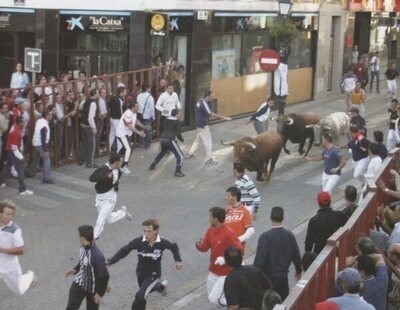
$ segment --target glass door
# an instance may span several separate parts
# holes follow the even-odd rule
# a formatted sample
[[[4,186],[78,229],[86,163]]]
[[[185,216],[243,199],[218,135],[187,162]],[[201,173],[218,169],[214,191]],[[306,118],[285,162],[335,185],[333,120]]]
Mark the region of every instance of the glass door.
[[[64,56],[63,69],[64,72],[67,72],[68,70],[72,70],[74,79],[78,79],[79,77],[79,72],[82,71],[86,72],[87,76],[90,77],[92,73],[91,59],[90,54],[78,54],[70,55],[72,54],[68,54]]]

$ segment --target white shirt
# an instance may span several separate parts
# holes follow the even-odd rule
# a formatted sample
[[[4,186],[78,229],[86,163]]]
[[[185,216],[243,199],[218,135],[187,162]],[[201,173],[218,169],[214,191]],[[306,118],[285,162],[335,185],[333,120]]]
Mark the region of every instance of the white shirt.
[[[7,225],[0,227],[0,247],[8,249],[24,246],[24,242],[22,236],[22,232],[20,228],[12,221]],[[2,253],[0,253],[0,264],[14,262],[12,261],[18,262],[18,255],[13,255]]]
[[[270,108],[268,108],[266,112],[260,116],[256,117],[257,120],[261,122],[263,122],[267,120],[268,120],[270,113]],[[263,102],[257,110],[256,113],[260,110],[267,105],[267,102],[264,102],[264,104]]]
[[[160,111],[163,116],[167,117],[171,116],[171,113],[173,109],[181,109],[181,103],[180,103],[178,95],[174,92],[173,91],[171,95],[166,91],[160,95],[157,101],[156,105],[156,109]]]
[[[34,132],[32,140],[32,145],[35,146],[42,146],[41,137],[41,132],[42,128],[46,127],[47,128],[46,137],[46,144],[49,143],[50,139],[50,132],[49,123],[46,119],[42,118],[39,118],[41,119],[37,120],[35,125]]]
[[[371,71],[374,72],[379,71],[380,67],[380,57],[374,56],[373,56],[370,62],[371,66]]]
[[[107,108],[105,98],[104,98],[100,96],[99,97],[98,101],[99,107],[99,112],[101,116],[104,115],[106,115],[108,111],[107,112]]]
[[[366,174],[363,176],[367,179],[372,179],[377,173],[382,163],[382,160],[380,156],[376,156],[372,158],[371,158],[369,162]]]
[[[131,136],[132,134],[132,130],[127,126],[131,125],[134,127],[136,122],[137,114],[128,109],[123,114],[119,122],[116,133],[116,136],[120,138],[126,136]]]
[[[344,78],[342,83],[342,87],[345,92],[350,92],[354,90],[356,86],[356,79],[354,75]]]
[[[55,108],[56,106],[56,115],[58,120],[61,120],[64,116],[64,104],[62,103],[56,103]]]
[[[143,119],[147,119],[145,120],[151,119],[155,120],[155,114],[154,99],[152,95],[147,92],[142,92],[144,93],[140,93],[137,97],[137,101],[139,104],[139,113],[143,114]]]
[[[393,243],[400,243],[400,222],[398,222],[394,224],[394,228],[388,239],[388,243],[389,245]]]
[[[90,127],[94,129],[96,128],[96,124],[95,121],[97,106],[95,101],[92,101],[90,104],[89,112],[88,117],[88,122]]]
[[[11,77],[10,86],[10,88],[23,88],[30,82],[29,80],[29,76],[24,72],[14,72]]]

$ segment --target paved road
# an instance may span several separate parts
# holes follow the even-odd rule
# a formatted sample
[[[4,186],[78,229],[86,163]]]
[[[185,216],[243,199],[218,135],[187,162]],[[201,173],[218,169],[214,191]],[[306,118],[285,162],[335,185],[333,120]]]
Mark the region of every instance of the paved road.
[[[185,269],[178,271],[174,270],[172,255],[166,251],[163,261],[163,277],[169,280],[169,293],[165,298],[154,292],[149,298],[148,309],[211,309],[207,302],[204,284],[206,279],[209,254],[198,253],[193,244],[208,228],[208,209],[216,205],[225,206],[224,199],[225,189],[232,184],[232,149],[217,143],[220,139],[233,139],[254,134],[252,126],[245,124],[247,118],[233,121],[212,125],[215,158],[221,163],[213,167],[204,167],[202,163],[204,155],[202,148],[195,158],[186,161],[184,166],[185,178],[173,178],[174,158],[165,159],[155,171],[147,171],[148,167],[158,150],[158,144],[154,144],[148,152],[135,148],[132,158],[133,176],[123,176],[120,188],[118,205],[127,205],[134,217],[133,222],[122,221],[106,228],[98,243],[107,258],[135,237],[141,235],[141,222],[150,216],[161,219],[161,236],[179,241]],[[19,207],[16,220],[22,227],[26,245],[26,254],[20,259],[24,270],[31,269],[36,272],[39,282],[37,286],[21,297],[15,297],[8,291],[3,282],[0,282],[0,309],[19,310],[57,310],[65,307],[71,279],[64,279],[64,273],[77,262],[79,242],[76,229],[79,225],[95,223],[97,213],[93,205],[94,199],[93,186],[87,180],[92,170],[75,165],[71,165],[53,171],[54,185],[41,185],[40,176],[27,181],[28,187],[35,191],[35,195],[28,197],[17,196],[16,180],[10,180],[6,189],[0,191],[0,198],[13,199]],[[247,255],[251,257],[254,252],[258,235],[269,228],[269,212],[272,206],[281,205],[286,210],[285,227],[293,228],[302,251],[307,220],[316,212],[315,198],[320,188],[322,163],[307,161],[296,154],[297,146],[289,144],[289,149],[295,151],[290,155],[282,154],[277,164],[271,183],[267,185],[257,183],[262,199],[262,207],[255,225],[256,234],[248,244]],[[103,309],[129,309],[137,287],[135,274],[136,254],[132,254],[110,268],[112,292],[104,297]],[[384,123],[386,118],[387,100],[385,95],[371,95],[366,105],[369,130],[379,128],[387,132]],[[338,96],[329,101],[305,103],[290,107],[286,111],[314,111],[322,116],[344,108],[344,99]],[[350,163],[345,169],[334,199],[340,206],[345,186],[351,183],[352,170]],[[184,137],[189,145],[193,140],[195,132],[184,133]],[[311,155],[321,153],[321,148],[313,147]],[[98,163],[106,161],[103,157]],[[255,180],[255,174],[250,174]]]

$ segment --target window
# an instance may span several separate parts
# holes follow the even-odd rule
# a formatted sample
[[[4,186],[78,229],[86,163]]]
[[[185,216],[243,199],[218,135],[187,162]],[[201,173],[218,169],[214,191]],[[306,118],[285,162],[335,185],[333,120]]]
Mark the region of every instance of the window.
[[[302,31],[297,34],[296,38],[292,41],[291,46],[291,54],[289,55],[288,62],[289,69],[293,69],[307,67],[313,66],[312,65],[311,57],[312,53],[312,48],[311,31]]]
[[[223,35],[217,35],[213,37],[212,42],[212,79],[228,78],[241,75],[241,34],[225,34]]]

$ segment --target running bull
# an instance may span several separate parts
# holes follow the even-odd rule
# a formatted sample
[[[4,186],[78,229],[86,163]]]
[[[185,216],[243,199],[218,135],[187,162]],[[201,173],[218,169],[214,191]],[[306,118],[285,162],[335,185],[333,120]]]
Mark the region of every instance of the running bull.
[[[257,172],[257,181],[269,181],[274,170],[277,161],[281,152],[283,144],[283,140],[281,135],[275,132],[267,132],[252,137],[248,137],[235,141],[225,142],[221,140],[221,143],[225,145],[232,145],[234,148],[234,161],[242,163],[247,170]],[[268,165],[271,160],[269,172],[268,174]]]
[[[288,139],[291,142],[300,145],[298,151],[300,155],[306,156],[310,150],[315,138],[313,126],[319,122],[319,118],[317,114],[311,112],[309,113],[302,113],[298,114],[292,113],[271,118],[272,121],[277,121],[277,129],[278,133],[282,135],[283,141],[283,148],[286,154],[290,154],[290,151],[286,147],[286,143]],[[305,153],[304,151],[304,146],[307,139],[309,139],[309,144]]]
[[[348,134],[350,126],[350,117],[347,113],[343,112],[334,112],[325,117],[321,119],[319,125],[314,127],[316,138],[321,142],[322,135],[326,133],[330,134],[333,138],[335,144],[338,144],[340,136]]]

